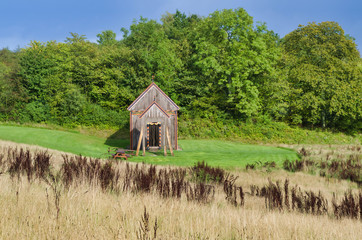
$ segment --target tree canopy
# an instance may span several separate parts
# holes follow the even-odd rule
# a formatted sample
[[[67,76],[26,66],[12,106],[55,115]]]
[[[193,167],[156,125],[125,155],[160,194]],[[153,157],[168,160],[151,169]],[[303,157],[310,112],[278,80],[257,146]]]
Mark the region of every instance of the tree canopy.
[[[132,24],[129,29],[121,28],[122,39],[117,41],[115,32],[107,29],[97,35],[97,44],[87,40],[86,36],[71,32],[63,43],[52,41],[45,43],[34,41],[27,47],[15,52],[4,49],[0,51],[0,120],[43,122],[71,125],[94,125],[127,126],[127,107],[151,82],[151,76],[155,74],[155,81],[181,108],[180,114],[181,119],[202,118],[220,122],[229,119],[242,122],[261,117],[267,117],[293,125],[309,127],[325,127],[345,131],[361,131],[362,62],[353,37],[346,34],[338,23],[334,22],[311,23],[305,26],[301,25],[282,39],[263,23],[254,23],[253,18],[242,8],[216,11],[205,17],[180,12],[164,14],[159,22],[141,17]]]
[[[285,36],[281,45],[284,52],[283,67],[286,69],[287,79],[290,89],[288,98],[289,100],[289,117],[293,123],[301,123],[305,125],[313,124],[325,127],[349,128],[351,125],[360,124],[361,117],[362,81],[362,75],[359,66],[361,62],[360,55],[353,40],[346,35],[341,27],[335,22],[323,22],[318,24],[312,23],[306,26],[299,26],[298,29]]]

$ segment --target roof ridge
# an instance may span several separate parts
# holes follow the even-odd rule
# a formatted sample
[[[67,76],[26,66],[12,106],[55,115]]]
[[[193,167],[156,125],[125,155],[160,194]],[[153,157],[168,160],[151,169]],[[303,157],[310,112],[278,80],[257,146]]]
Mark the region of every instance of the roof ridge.
[[[149,111],[149,110],[153,105],[157,105],[155,106],[158,107],[169,119],[170,117],[162,107],[160,106],[159,105],[156,101],[153,101],[146,109],[139,117],[140,118],[142,118],[147,111]]]
[[[129,112],[130,110],[130,108],[134,106],[146,93],[150,90],[152,86],[155,86],[157,90],[158,89],[166,98],[167,99],[172,103],[170,104],[174,105],[177,109],[178,111],[180,108],[168,95],[163,92],[161,88],[159,88],[157,84],[153,82],[136,98],[132,103],[131,103],[127,109]]]

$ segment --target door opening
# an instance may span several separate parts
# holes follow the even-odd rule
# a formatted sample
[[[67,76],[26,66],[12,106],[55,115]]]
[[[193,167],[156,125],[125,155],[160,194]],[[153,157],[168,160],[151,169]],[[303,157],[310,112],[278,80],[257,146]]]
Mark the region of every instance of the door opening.
[[[148,148],[153,147],[161,147],[161,123],[157,122],[147,123],[147,146]]]

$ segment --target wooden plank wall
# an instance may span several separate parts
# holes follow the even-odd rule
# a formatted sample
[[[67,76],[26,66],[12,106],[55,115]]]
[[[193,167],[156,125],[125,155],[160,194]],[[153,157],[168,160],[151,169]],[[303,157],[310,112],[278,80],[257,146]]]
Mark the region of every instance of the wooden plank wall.
[[[153,101],[156,101],[158,105],[159,104],[162,109],[167,110],[177,110],[175,106],[167,99],[165,95],[164,95],[160,92],[153,85],[148,91],[135,105],[131,107],[130,111],[143,111],[152,104]]]
[[[175,149],[177,149],[177,107],[161,92],[155,86],[151,86],[148,90],[129,110],[132,112],[130,116],[131,146],[132,149],[136,149],[141,129],[143,127],[147,130],[147,123],[157,122],[161,122],[161,147],[163,148],[166,143],[167,145],[166,132],[166,128],[168,128],[172,146]],[[153,105],[145,114],[141,116],[141,114],[155,101],[159,106]],[[145,132],[143,137],[145,141],[142,140],[142,145],[144,141],[147,145],[147,133]],[[167,115],[163,112],[166,111]]]
[[[133,143],[132,149],[136,149],[140,133],[142,126],[143,126],[145,130],[147,127],[147,123],[156,122],[160,122],[161,124],[161,147],[163,147],[166,143],[167,139],[166,138],[166,127],[168,127],[172,145],[173,149],[177,149],[176,142],[175,137],[176,139],[175,132],[176,134],[175,127],[177,126],[175,123],[176,119],[176,115],[170,115],[170,118],[168,118],[164,115],[163,114],[158,117],[157,116],[153,117],[153,116],[148,117],[144,116],[143,118],[139,118],[139,115],[132,115],[132,128],[133,126],[132,133],[132,145]],[[145,142],[147,143],[147,133],[145,132],[146,134],[144,134]]]

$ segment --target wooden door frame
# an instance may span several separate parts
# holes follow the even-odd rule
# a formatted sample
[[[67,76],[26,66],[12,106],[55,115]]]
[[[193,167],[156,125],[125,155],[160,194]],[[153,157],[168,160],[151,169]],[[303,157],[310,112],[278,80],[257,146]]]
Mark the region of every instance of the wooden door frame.
[[[149,126],[152,125],[159,125],[159,141],[158,145],[159,149],[161,149],[162,143],[162,126],[161,122],[148,122],[147,125],[147,146],[146,146],[148,150],[150,147],[150,135]]]

